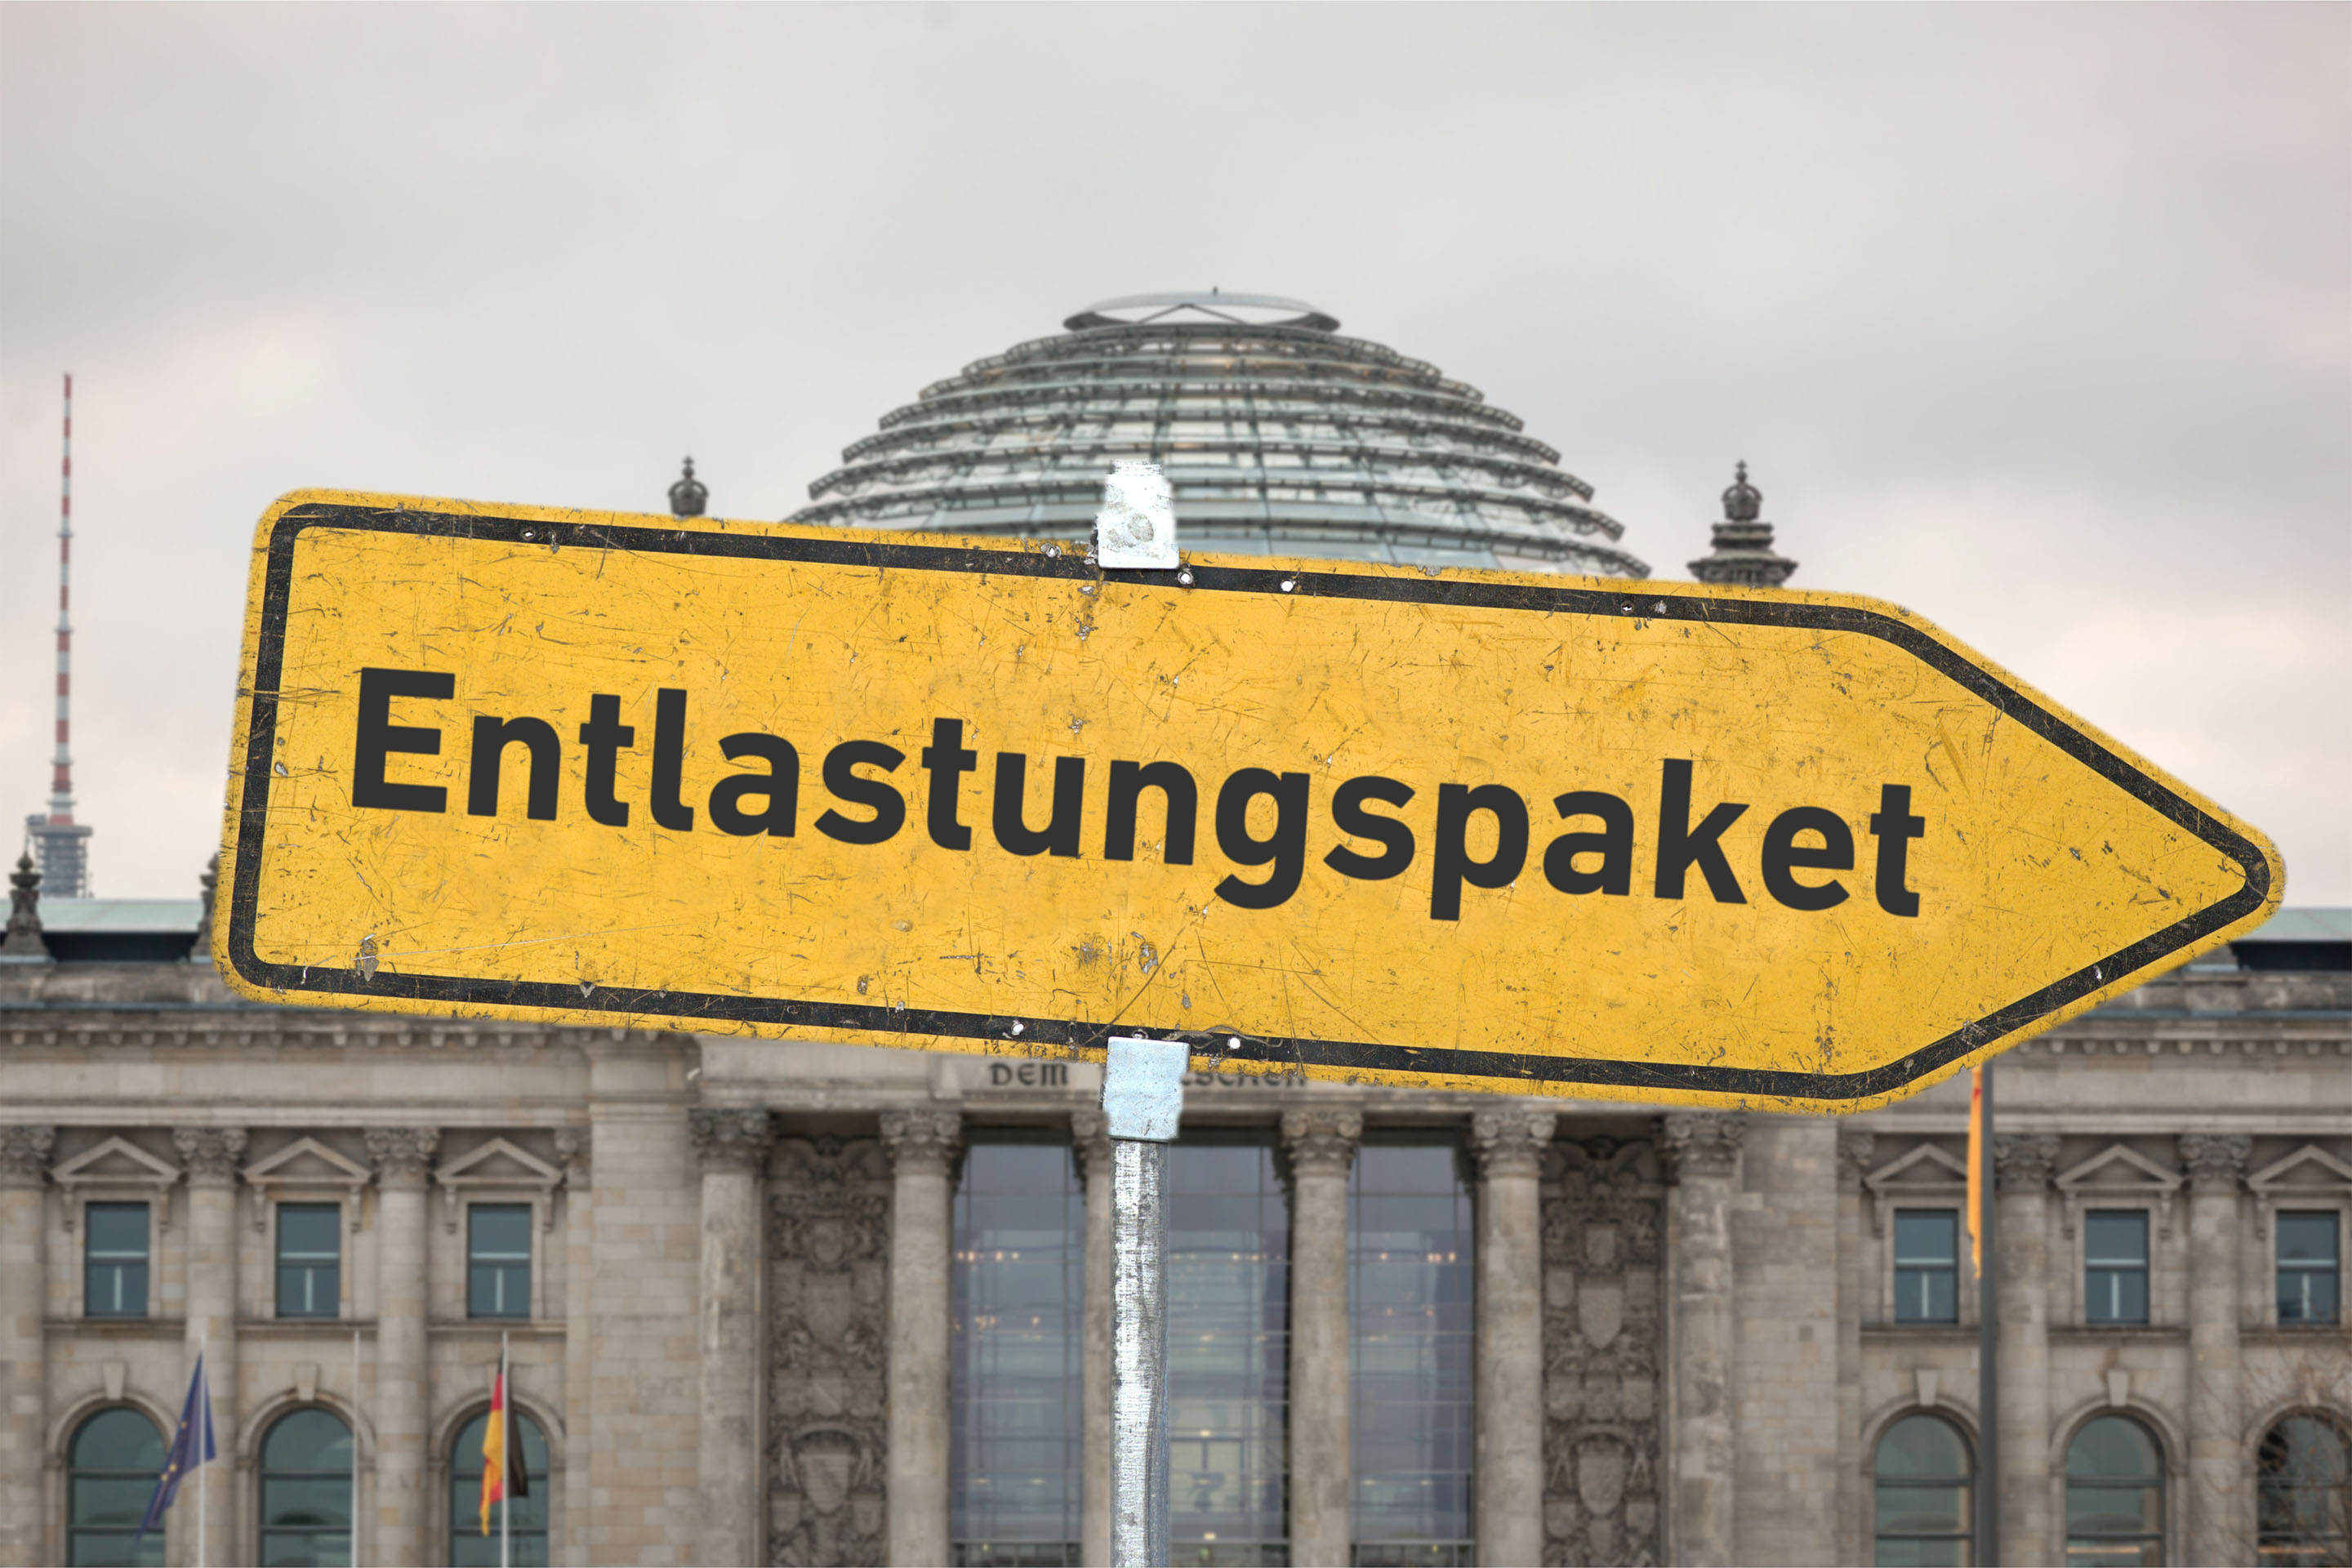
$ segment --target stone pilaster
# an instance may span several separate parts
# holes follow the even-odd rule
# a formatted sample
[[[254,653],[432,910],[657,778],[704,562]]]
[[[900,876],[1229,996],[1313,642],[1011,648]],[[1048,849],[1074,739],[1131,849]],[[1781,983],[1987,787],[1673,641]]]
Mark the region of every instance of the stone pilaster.
[[[1490,1564],[1536,1563],[1543,1559],[1544,1428],[1541,1214],[1539,1183],[1542,1157],[1552,1137],[1556,1116],[1549,1110],[1507,1105],[1473,1113],[1469,1144],[1478,1166],[1475,1496],[1474,1522],[1480,1562]]]
[[[1069,1113],[1078,1177],[1085,1185],[1086,1227],[1083,1274],[1082,1324],[1080,1506],[1081,1561],[1091,1568],[1108,1568],[1111,1559],[1112,1508],[1109,1457],[1112,1446],[1112,1163],[1107,1117],[1097,1108],[1079,1108]]]
[[[1362,1131],[1362,1115],[1350,1108],[1302,1108],[1285,1111],[1281,1126],[1293,1184],[1289,1360],[1290,1435],[1289,1521],[1290,1561],[1299,1568],[1348,1568],[1350,1554],[1351,1335],[1349,1255],[1349,1176]]]
[[[1859,1563],[1864,1559],[1868,1506],[1861,1484],[1861,1429],[1863,1418],[1861,1321],[1864,1294],[1865,1220],[1863,1179],[1872,1166],[1875,1139],[1867,1131],[1841,1131],[1837,1137],[1836,1155],[1838,1182],[1837,1391],[1838,1408],[1836,1531],[1838,1562]]]
[[[218,1447],[225,1460],[235,1451],[241,1426],[237,1334],[236,1180],[248,1137],[242,1129],[184,1127],[173,1131],[173,1145],[186,1165],[188,1184],[186,1351],[191,1368],[200,1350],[205,1356]],[[210,1488],[208,1552],[210,1561],[234,1561],[240,1468],[234,1462],[207,1465],[194,1480]]]
[[[757,1276],[761,1257],[758,1192],[761,1172],[773,1133],[766,1110],[698,1107],[688,1110],[688,1136],[701,1168],[700,1257],[700,1425],[698,1448],[698,1561],[712,1563],[748,1563],[759,1561],[761,1437],[756,1405],[761,1375]]]
[[[1671,1112],[1663,1120],[1662,1141],[1675,1191],[1673,1302],[1676,1376],[1675,1524],[1674,1558],[1695,1568],[1723,1568],[1734,1560],[1736,1460],[1732,1407],[1735,1337],[1734,1270],[1728,1219],[1746,1121],[1737,1112]]]
[[[427,1173],[438,1142],[438,1130],[428,1128],[367,1129],[364,1142],[378,1176],[378,1303],[376,1391],[377,1487],[372,1562],[423,1563],[431,1552],[426,1527],[433,1510],[427,1490],[429,1391],[427,1351]]]
[[[1996,1135],[1994,1147],[1999,1280],[1999,1510],[2000,1519],[2000,1562],[2033,1564],[2062,1559],[2051,1518],[2049,1458],[2051,1426],[2047,1289],[2049,1262],[2047,1195],[2060,1145],[2054,1134]]]
[[[40,1486],[43,1471],[42,1438],[47,1428],[44,1310],[47,1173],[56,1131],[51,1126],[0,1125],[0,1565],[25,1568],[42,1561]]]
[[[949,1561],[947,1485],[950,1464],[950,1169],[961,1142],[961,1115],[952,1110],[886,1110],[880,1117],[881,1138],[893,1167],[887,1385],[887,1561],[903,1568],[924,1568]]]
[[[593,1291],[594,1288],[593,1244],[593,1178],[591,1130],[585,1127],[558,1128],[553,1142],[564,1173],[565,1325],[564,1364],[565,1462],[567,1476],[562,1519],[553,1521],[562,1562],[587,1562],[593,1490],[589,1483],[593,1421]]]
[[[2254,1560],[2241,1500],[2251,1489],[2241,1462],[2242,1385],[2237,1259],[2242,1183],[2252,1146],[2249,1137],[2190,1134],[2179,1138],[2179,1160],[2189,1176],[2189,1382],[2188,1409],[2187,1562],[2215,1563]]]

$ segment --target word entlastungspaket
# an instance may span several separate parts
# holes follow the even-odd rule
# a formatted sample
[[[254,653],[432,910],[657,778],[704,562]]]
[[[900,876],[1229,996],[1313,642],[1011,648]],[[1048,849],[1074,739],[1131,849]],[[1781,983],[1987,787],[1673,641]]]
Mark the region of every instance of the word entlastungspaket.
[[[726,836],[793,837],[800,830],[800,751],[782,736],[746,731],[719,738],[720,755],[765,766],[719,779],[699,812],[681,798],[689,694],[669,687],[656,691],[647,810],[658,828],[692,833],[700,816]],[[1229,874],[1213,889],[1219,900],[1245,910],[1274,910],[1297,893],[1306,871],[1315,784],[1309,773],[1238,767],[1218,784],[1210,814],[1217,852],[1235,868],[1265,872],[1260,881]],[[1439,783],[1429,837],[1432,920],[1459,920],[1464,889],[1510,887],[1527,868],[1532,828],[1528,799],[1506,784]],[[392,754],[440,755],[440,728],[392,722],[392,700],[451,701],[457,683],[451,672],[366,668],[361,672],[351,797],[355,808],[439,814],[449,809],[445,787],[387,779]],[[1656,899],[1683,900],[1692,870],[1718,904],[1748,902],[1722,839],[1750,805],[1719,801],[1693,822],[1691,760],[1663,757],[1650,889]],[[1539,866],[1548,885],[1565,895],[1631,895],[1640,843],[1633,806],[1615,793],[1574,789],[1549,799],[1563,830],[1545,846]],[[1851,897],[1843,881],[1798,875],[1854,871],[1856,837],[1847,816],[1821,805],[1797,805],[1774,815],[1757,848],[1757,875],[1767,896],[1792,910],[1826,911]],[[908,758],[881,740],[848,739],[826,751],[818,773],[833,802],[810,826],[844,845],[880,846],[907,827],[908,798],[892,781]],[[1165,864],[1194,863],[1202,790],[1193,773],[1178,761],[1108,761],[1101,858],[1134,861],[1145,791],[1160,796]],[[1421,851],[1414,824],[1372,807],[1405,809],[1421,793],[1400,780],[1370,773],[1344,779],[1330,794],[1327,815],[1341,838],[1378,846],[1377,854],[1337,842],[1320,862],[1347,879],[1376,882],[1403,875]],[[1081,858],[1089,759],[1054,757],[1046,826],[1027,826],[1027,752],[996,752],[990,827],[997,847],[1015,857]],[[526,820],[558,818],[563,741],[546,719],[478,715],[472,720],[465,809],[474,816],[497,817],[507,753],[517,745],[527,754]],[[926,774],[924,831],[940,850],[971,853],[975,835],[961,817],[962,775],[980,771],[980,754],[963,744],[963,720],[935,717],[917,765]],[[583,811],[597,825],[626,827],[633,807],[616,795],[620,753],[636,745],[617,694],[593,693],[576,738],[584,754]],[[1926,821],[1910,811],[1911,785],[1886,783],[1864,824],[1875,845],[1872,890],[1880,910],[1916,918],[1920,898],[1907,887],[1909,842],[1924,836]],[[1482,814],[1492,822],[1492,850],[1474,858],[1470,827]],[[1271,833],[1251,831],[1250,808],[1262,797],[1275,808]]]

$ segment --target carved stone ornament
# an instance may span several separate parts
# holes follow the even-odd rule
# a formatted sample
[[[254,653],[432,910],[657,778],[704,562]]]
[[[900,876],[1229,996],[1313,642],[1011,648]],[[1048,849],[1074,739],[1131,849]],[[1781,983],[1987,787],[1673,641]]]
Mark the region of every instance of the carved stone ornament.
[[[881,1140],[895,1168],[944,1176],[961,1144],[961,1116],[957,1110],[887,1110],[879,1115]]]
[[[0,1126],[0,1186],[39,1186],[44,1184],[47,1168],[55,1141],[56,1128],[44,1125],[13,1124]]]
[[[1543,1154],[1550,1143],[1557,1117],[1552,1111],[1513,1106],[1475,1111],[1471,1120],[1469,1145],[1483,1177],[1513,1176],[1538,1177]]]
[[[2241,1184],[2252,1151],[2252,1138],[2242,1135],[2183,1134],[2179,1138],[2179,1162],[2189,1175],[2194,1191],[2235,1193]]]
[[[887,1486],[887,1323],[892,1174],[889,1159],[875,1139],[787,1138],[775,1145],[767,1193],[767,1411],[764,1449],[770,1563],[793,1568],[879,1564],[883,1560]]]
[[[559,1161],[564,1169],[567,1186],[578,1186],[586,1184],[591,1165],[592,1133],[588,1128],[559,1128],[554,1133],[553,1140]]]
[[[364,1143],[370,1160],[376,1169],[382,1184],[422,1184],[438,1143],[437,1128],[373,1128],[365,1130]]]
[[[1728,1178],[1734,1173],[1744,1140],[1745,1119],[1744,1112],[1674,1111],[1663,1117],[1662,1142],[1667,1160],[1669,1180],[1679,1183],[1694,1176]]]
[[[1993,1154],[1997,1192],[2041,1193],[2049,1186],[2060,1149],[2060,1139],[2054,1134],[1995,1135]]]
[[[1837,1163],[1840,1190],[1857,1194],[1863,1190],[1863,1180],[1871,1169],[1874,1152],[1874,1135],[1866,1131],[1842,1131],[1837,1134]]]
[[[1087,1107],[1073,1110],[1070,1113],[1074,1156],[1080,1183],[1091,1184],[1096,1179],[1110,1180],[1112,1169],[1110,1140],[1108,1135],[1107,1116],[1099,1109]]]
[[[1664,1192],[1658,1148],[1647,1140],[1625,1142],[1605,1138],[1554,1143],[1548,1153],[1541,1184],[1545,1426],[1544,1559],[1547,1563],[1653,1564],[1664,1560],[1661,1537],[1663,1506],[1662,1377],[1664,1290],[1661,1252]]]
[[[234,1184],[247,1147],[247,1134],[244,1130],[202,1127],[174,1129],[173,1142],[186,1167],[191,1184]]]
[[[1295,1174],[1329,1175],[1344,1179],[1349,1172],[1362,1132],[1362,1116],[1357,1110],[1332,1108],[1300,1108],[1284,1111],[1280,1129],[1291,1167]]]
[[[763,1109],[747,1109],[695,1107],[688,1110],[688,1133],[695,1152],[705,1169],[758,1170],[763,1163],[772,1136],[771,1113]]]

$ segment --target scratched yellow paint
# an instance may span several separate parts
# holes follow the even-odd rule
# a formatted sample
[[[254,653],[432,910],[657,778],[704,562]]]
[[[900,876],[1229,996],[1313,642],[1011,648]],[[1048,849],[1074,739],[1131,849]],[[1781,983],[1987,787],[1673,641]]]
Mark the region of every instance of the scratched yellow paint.
[[[1260,1041],[1348,1042],[1543,1062],[1612,1061],[1603,1079],[1310,1059],[1309,1076],[1670,1102],[1859,1109],[1936,1079],[2251,927],[2277,904],[2284,874],[2261,837],[2003,674],[1991,674],[2252,846],[2258,874],[2147,803],[1913,653],[1864,631],[1643,616],[1653,595],[1853,609],[1959,647],[1895,607],[1849,596],[1449,572],[1435,581],[1593,589],[1622,601],[1610,615],[1192,588],[1087,574],[1066,580],[593,547],[577,530],[624,526],[749,539],[838,540],[824,531],[310,491],[277,502],[257,532],[224,857],[226,895],[250,915],[215,922],[221,966],[246,995],[292,1003],[861,1040],[935,1049],[1087,1055],[1094,1047],[1045,1043],[1022,1019],[1197,1037],[1204,1056],[1241,1036],[1249,1064],[1285,1059]],[[1297,891],[1274,910],[1242,909],[1214,894],[1222,879],[1263,879],[1222,854],[1213,818],[1219,784],[1246,767],[1308,776],[1307,849]],[[1912,1076],[1861,1092],[1762,1094],[1676,1075],[1695,1067],[1840,1077],[1880,1070],[2236,896],[2234,917]],[[1510,887],[1461,887],[1459,919],[1432,918],[1433,815],[1442,784],[1506,784],[1528,805],[1527,863]],[[393,753],[386,780],[446,789],[443,813],[358,808],[352,801],[361,668],[449,672],[449,700],[398,700],[392,723],[438,728],[439,754]],[[1545,879],[1544,847],[1565,830],[1550,802],[1570,790],[1623,798],[1638,828],[1627,894],[1561,892]],[[1761,842],[1775,815],[1804,805],[1843,819],[1854,854],[1839,906],[1789,909],[1760,885]],[[730,837],[711,824],[712,786],[752,765],[721,759],[719,738],[751,731],[784,738],[801,759],[794,836]],[[1719,801],[1749,805],[1720,839],[1746,902],[1719,902],[1696,868],[1678,899],[1654,890],[1664,763],[1689,761],[1693,821]],[[1133,861],[1105,859],[1105,780],[1110,760],[1181,762],[1200,783],[1195,861],[1164,865],[1159,794],[1143,795]],[[557,819],[525,817],[526,750],[509,750],[498,816],[467,814],[470,723],[481,715],[542,717],[563,742]],[[1027,756],[1027,824],[1043,823],[1052,758],[1087,760],[1079,855],[1014,857],[991,833],[996,754]],[[906,823],[884,844],[840,843],[814,826],[835,800],[819,775],[829,749],[856,739],[894,747]],[[1378,851],[1334,826],[1332,791],[1368,773],[1409,784],[1416,855],[1401,877],[1351,880],[1323,862],[1332,847]],[[505,538],[436,537],[313,522],[288,548],[282,600],[264,616],[270,541],[302,506],[503,521]],[[958,793],[969,851],[930,840],[919,754],[937,718],[958,718],[978,763]],[[593,693],[614,694],[636,739],[616,763],[625,827],[589,821],[580,731]],[[1871,816],[1895,783],[1924,823],[1904,868],[1918,913],[1891,914],[1874,895]],[[656,826],[648,808],[657,689],[688,693],[679,798],[698,815],[688,832]],[[794,1026],[682,998],[770,999],[856,1010],[877,1027]],[[1418,569],[1187,555],[1193,565],[1429,584]],[[247,769],[265,630],[283,636],[267,769]],[[401,977],[542,987],[531,1005],[386,994]],[[1043,544],[857,533],[858,544],[950,545],[972,561],[1034,559]],[[978,1019],[957,1033],[897,1033],[897,1016]],[[1473,816],[1465,852],[1493,852],[1493,817]]]

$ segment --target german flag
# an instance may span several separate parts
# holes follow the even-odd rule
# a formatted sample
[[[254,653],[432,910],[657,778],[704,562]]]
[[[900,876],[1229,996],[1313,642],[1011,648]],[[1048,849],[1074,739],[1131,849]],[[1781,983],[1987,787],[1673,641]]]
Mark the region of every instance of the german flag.
[[[479,1506],[479,1525],[482,1535],[489,1534],[491,1504],[529,1496],[528,1476],[520,1441],[509,1439],[508,1415],[508,1371],[506,1352],[502,1345],[500,1365],[494,1384],[493,1399],[484,1433],[482,1451],[483,1469]]]

